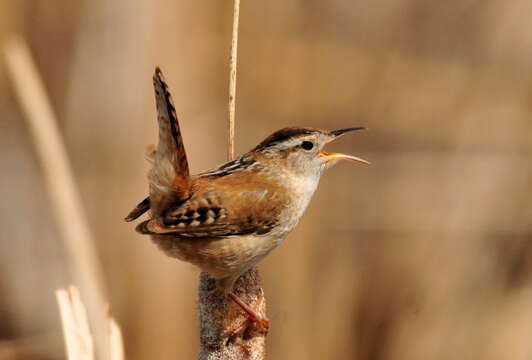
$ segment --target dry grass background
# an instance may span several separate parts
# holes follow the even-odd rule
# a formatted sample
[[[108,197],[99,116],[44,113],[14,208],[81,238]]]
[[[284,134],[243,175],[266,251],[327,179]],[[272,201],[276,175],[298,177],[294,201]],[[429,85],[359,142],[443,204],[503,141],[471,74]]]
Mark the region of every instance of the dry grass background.
[[[261,264],[272,326],[267,345],[270,359],[530,359],[532,355],[532,67],[532,2],[523,0],[453,1],[275,1],[259,2],[243,0],[241,11],[237,113],[237,152],[246,151],[275,129],[294,124],[327,128],[366,125],[373,131],[346,137],[332,148],[369,158],[372,167],[341,165],[327,173],[304,219],[287,241]],[[0,44],[12,32],[21,32],[29,42],[55,105],[101,258],[114,313],[123,330],[128,359],[194,359],[198,345],[196,310],[197,273],[191,266],[167,258],[121,219],[146,193],[144,149],[157,135],[150,75],[156,63],[163,68],[178,108],[192,170],[201,171],[225,160],[228,57],[232,10],[232,1],[102,0],[7,1],[0,2]],[[40,168],[3,63],[0,73],[0,359],[63,359],[61,328],[53,291],[68,282],[69,273],[42,181]]]

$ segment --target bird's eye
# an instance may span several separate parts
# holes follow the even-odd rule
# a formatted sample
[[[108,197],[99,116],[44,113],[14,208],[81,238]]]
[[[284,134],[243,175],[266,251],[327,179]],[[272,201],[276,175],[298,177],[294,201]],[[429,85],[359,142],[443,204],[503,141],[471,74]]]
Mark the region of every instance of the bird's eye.
[[[305,150],[311,150],[314,146],[314,144],[310,141],[304,141],[301,143],[301,147]]]

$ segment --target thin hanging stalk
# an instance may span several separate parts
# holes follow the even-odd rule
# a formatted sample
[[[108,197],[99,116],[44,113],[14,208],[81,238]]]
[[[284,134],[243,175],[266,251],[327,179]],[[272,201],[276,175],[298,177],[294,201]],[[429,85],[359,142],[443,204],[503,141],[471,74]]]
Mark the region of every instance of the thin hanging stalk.
[[[234,142],[235,128],[235,117],[236,95],[237,60],[238,48],[238,44],[240,0],[234,0],[234,4],[232,38],[231,48],[230,65],[229,94],[229,111],[228,134],[228,160],[232,160],[234,158],[235,150]]]
[[[265,359],[265,335],[247,331],[236,338],[232,337],[233,332],[239,328],[246,321],[247,316],[222,293],[216,289],[215,280],[206,273],[201,273],[199,291],[200,335],[200,347],[199,360],[240,360],[244,359],[261,360]],[[237,61],[238,32],[240,0],[234,0],[233,25],[230,66],[229,102],[228,143],[228,160],[234,159],[234,140]],[[254,267],[239,278],[235,285],[234,292],[261,315],[265,316],[266,308],[264,293],[262,289],[258,269]]]

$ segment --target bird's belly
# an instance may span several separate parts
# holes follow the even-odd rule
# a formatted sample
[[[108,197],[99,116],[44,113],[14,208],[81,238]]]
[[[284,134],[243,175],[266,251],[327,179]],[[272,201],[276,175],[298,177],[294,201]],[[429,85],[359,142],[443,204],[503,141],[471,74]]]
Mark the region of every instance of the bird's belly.
[[[216,239],[211,238],[207,239],[197,238],[191,239],[168,236],[153,236],[152,238],[157,245],[168,255],[193,264],[197,266],[203,271],[207,272],[216,279],[239,275],[250,268],[265,256],[279,244],[286,237],[281,234],[267,234],[262,236],[252,235],[227,237]]]

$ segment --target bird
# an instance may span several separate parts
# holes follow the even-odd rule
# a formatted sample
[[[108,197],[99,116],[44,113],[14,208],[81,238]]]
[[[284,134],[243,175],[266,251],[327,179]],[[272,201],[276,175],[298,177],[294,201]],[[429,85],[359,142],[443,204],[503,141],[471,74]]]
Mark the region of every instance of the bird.
[[[167,255],[193,264],[214,277],[218,289],[240,306],[256,329],[267,332],[270,320],[260,315],[238,297],[233,291],[235,281],[279,245],[297,225],[317,188],[321,176],[325,170],[342,160],[370,164],[365,160],[355,156],[323,151],[323,146],[350,132],[366,129],[359,126],[330,131],[307,127],[287,127],[274,132],[251,150],[213,169],[194,175],[190,174],[185,148],[174,104],[162,71],[157,66],[153,78],[159,129],[157,146],[149,156],[152,166],[148,173],[149,195],[134,208],[125,219],[129,223],[149,211],[150,218],[137,225],[135,230],[141,234],[150,235],[152,239]]]

